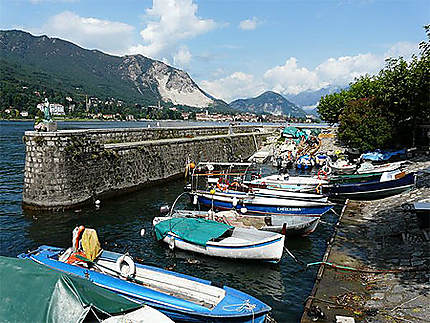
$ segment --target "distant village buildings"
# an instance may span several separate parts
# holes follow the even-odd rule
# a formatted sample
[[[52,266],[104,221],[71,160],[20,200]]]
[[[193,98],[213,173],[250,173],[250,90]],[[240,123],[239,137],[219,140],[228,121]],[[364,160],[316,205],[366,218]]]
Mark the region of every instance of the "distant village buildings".
[[[50,103],[49,106],[49,108],[51,115],[56,116],[65,116],[65,109],[63,105],[56,103]],[[43,112],[44,112],[44,103],[40,103],[37,105],[37,109],[38,109]]]

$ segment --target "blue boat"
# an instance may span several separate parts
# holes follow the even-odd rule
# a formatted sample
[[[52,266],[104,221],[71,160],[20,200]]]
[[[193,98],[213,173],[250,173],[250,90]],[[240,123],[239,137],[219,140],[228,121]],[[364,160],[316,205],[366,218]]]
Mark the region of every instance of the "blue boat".
[[[237,192],[216,192],[213,194],[207,191],[194,191],[189,193],[192,197],[195,196],[200,204],[206,207],[218,210],[228,210],[235,209],[245,214],[259,215],[263,216],[270,215],[282,215],[320,217],[331,209],[333,205],[326,202],[315,201],[308,199],[291,199],[261,196],[246,194],[244,195]]]
[[[395,171],[393,172],[387,172],[382,174],[379,180],[374,180],[358,183],[351,183],[328,185],[323,185],[322,190],[323,194],[327,194],[331,197],[347,198],[360,200],[362,199],[366,199],[370,200],[382,198],[398,194],[410,189],[415,186],[416,178],[416,174],[412,173],[406,174],[399,171]]]
[[[70,252],[71,248],[65,249],[43,245],[31,252],[20,254],[19,258],[29,259],[52,269],[81,277],[86,279],[97,285],[112,291],[136,302],[146,304],[162,312],[175,321],[198,322],[252,322],[263,323],[268,315],[271,308],[257,299],[247,294],[225,286],[221,286],[209,281],[147,265],[134,263],[130,256],[108,251],[102,251],[100,255],[92,261],[76,256],[81,262],[71,264],[66,261],[65,253]]]

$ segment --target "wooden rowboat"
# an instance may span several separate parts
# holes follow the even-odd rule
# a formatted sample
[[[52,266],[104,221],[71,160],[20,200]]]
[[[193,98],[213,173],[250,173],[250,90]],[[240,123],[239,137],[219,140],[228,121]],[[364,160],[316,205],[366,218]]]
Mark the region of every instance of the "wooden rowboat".
[[[233,227],[229,225],[215,221],[198,218],[174,217],[156,217],[153,221],[154,228],[158,240],[162,240],[168,244],[170,248],[177,248],[182,250],[194,252],[210,256],[236,259],[257,260],[277,263],[281,259],[283,252],[285,236],[277,233],[262,231],[252,228]]]

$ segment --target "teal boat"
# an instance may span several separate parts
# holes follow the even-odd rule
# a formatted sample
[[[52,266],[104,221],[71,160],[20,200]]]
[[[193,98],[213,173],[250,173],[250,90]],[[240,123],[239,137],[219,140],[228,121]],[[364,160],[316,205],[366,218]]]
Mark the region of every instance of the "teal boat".
[[[381,176],[382,172],[375,172],[377,173],[356,174],[348,174],[336,175],[329,178],[329,180],[330,184],[357,183],[379,180]]]

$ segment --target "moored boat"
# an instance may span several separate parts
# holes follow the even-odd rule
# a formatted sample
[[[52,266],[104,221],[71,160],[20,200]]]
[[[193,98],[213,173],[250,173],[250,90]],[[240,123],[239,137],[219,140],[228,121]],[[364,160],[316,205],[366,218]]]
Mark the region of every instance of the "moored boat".
[[[410,189],[415,185],[416,179],[416,175],[413,173],[405,174],[404,172],[396,171],[391,172],[386,172],[382,174],[379,180],[375,180],[359,183],[355,183],[335,184],[322,186],[322,192],[329,195],[331,197],[335,197],[355,199],[367,199],[371,200],[395,195]]]
[[[235,209],[245,214],[264,215],[289,215],[312,216],[321,216],[334,206],[330,203],[318,200],[294,199],[260,196],[250,194],[241,192],[220,192],[214,191],[196,190],[189,193],[192,198],[196,198],[201,205],[218,210],[228,210]]]
[[[398,169],[402,166],[402,162],[389,163],[385,164],[375,165],[369,162],[363,162],[357,170],[358,175],[359,174],[378,173],[393,171]]]
[[[66,249],[48,246],[42,246],[31,252],[22,254],[17,257],[31,260],[55,270],[84,278],[99,286],[112,291],[136,302],[146,304],[162,312],[175,321],[198,322],[263,322],[271,308],[252,296],[226,286],[218,287],[209,281],[151,266],[135,263],[129,255],[98,249],[91,244],[80,242],[76,245],[82,245],[83,250],[70,248]]]
[[[329,182],[330,184],[341,183],[355,183],[366,182],[374,180],[379,180],[381,176],[382,173],[365,173],[363,174],[342,174],[331,176],[329,178]]]
[[[316,230],[320,217],[301,216],[275,215],[265,216],[241,214],[234,210],[215,212],[210,210],[206,211],[176,210],[172,212],[172,216],[177,217],[194,217],[210,219],[237,227],[253,227],[259,230],[270,231],[284,234],[289,237],[292,236],[307,236]]]
[[[357,166],[354,164],[352,164],[347,161],[343,159],[340,159],[335,162],[329,162],[329,165],[333,172],[337,174],[353,174],[356,170]]]
[[[272,262],[279,262],[283,253],[285,235],[264,231],[260,231],[254,228],[248,228],[234,227],[224,223],[200,218],[176,217],[156,217],[153,221],[154,228],[156,233],[157,240],[162,240],[168,244],[170,248],[177,248],[183,250],[190,251],[210,256],[236,259],[257,260]]]
[[[327,180],[326,180],[308,176],[307,177],[301,176],[290,176],[287,174],[282,175],[271,175],[249,181],[245,181],[242,183],[252,188],[265,188],[277,190],[298,191],[306,192],[307,191],[315,191],[316,187],[319,185],[329,184]]]

